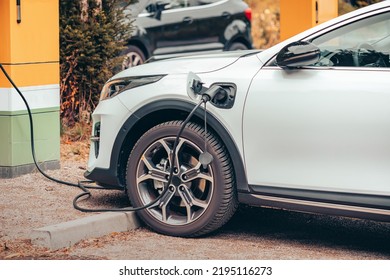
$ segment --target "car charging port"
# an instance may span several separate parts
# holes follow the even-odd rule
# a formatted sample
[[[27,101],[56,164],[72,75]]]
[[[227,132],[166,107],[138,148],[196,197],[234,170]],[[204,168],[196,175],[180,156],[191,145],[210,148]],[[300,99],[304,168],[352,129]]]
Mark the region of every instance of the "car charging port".
[[[189,72],[187,80],[187,93],[192,100],[197,100],[197,97],[201,96],[209,102],[214,106],[218,108],[225,109],[229,109],[233,107],[235,100],[237,90],[237,86],[233,83],[223,82],[219,82],[211,84],[210,87],[206,87],[199,77],[195,73]]]
[[[214,106],[218,108],[225,109],[229,109],[233,107],[236,95],[236,85],[232,83],[215,83],[210,86],[210,89],[216,86],[220,89],[218,91],[210,101],[210,103]]]

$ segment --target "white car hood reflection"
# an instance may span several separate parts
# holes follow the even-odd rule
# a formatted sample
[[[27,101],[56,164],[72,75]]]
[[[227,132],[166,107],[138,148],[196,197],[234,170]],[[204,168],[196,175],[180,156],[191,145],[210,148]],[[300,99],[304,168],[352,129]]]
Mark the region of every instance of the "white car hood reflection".
[[[232,64],[241,57],[261,52],[258,50],[246,50],[244,51],[234,51],[224,52],[220,54],[200,55],[175,58],[148,63],[124,70],[113,77],[112,79],[115,79],[124,77],[139,76],[159,75],[166,74],[185,74],[190,72],[199,73],[203,73],[215,71],[228,66]]]

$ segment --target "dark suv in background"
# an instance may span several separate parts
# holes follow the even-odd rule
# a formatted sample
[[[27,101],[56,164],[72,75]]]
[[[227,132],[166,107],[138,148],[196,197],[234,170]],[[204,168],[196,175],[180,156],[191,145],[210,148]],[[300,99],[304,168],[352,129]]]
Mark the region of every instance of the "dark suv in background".
[[[122,68],[124,69],[141,64],[148,60],[157,60],[185,54],[197,54],[201,52],[240,50],[252,48],[251,27],[251,10],[246,3],[241,0],[175,0],[171,1],[151,0],[142,0],[125,8],[125,12],[133,22],[134,29],[126,47]]]

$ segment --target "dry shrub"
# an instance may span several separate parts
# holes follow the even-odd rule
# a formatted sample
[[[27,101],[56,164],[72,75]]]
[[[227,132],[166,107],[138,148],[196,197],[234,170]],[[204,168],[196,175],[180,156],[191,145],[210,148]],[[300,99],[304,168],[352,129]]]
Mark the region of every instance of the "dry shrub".
[[[252,34],[254,46],[255,48],[262,49],[267,48],[279,42],[280,38],[280,26],[279,22],[280,8],[280,0],[264,0],[260,1],[256,0],[247,0],[248,5],[252,8]]]
[[[64,118],[61,121],[61,137],[63,142],[66,143],[77,141],[88,141],[91,135],[91,125],[89,121],[79,121],[70,125],[69,126],[67,120],[68,119]]]

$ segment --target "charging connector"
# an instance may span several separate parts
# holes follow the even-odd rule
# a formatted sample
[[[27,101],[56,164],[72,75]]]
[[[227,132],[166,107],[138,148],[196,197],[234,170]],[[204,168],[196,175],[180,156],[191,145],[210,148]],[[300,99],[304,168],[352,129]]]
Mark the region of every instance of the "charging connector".
[[[215,84],[213,85],[203,93],[202,92],[202,97],[204,101],[208,102],[209,101],[221,100],[225,98],[226,98],[227,92],[220,86]]]

